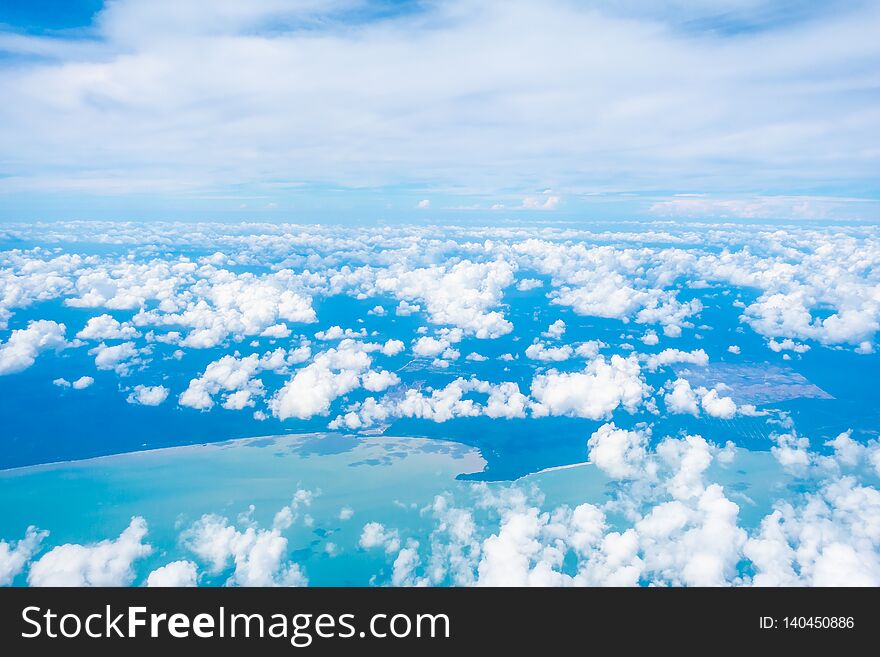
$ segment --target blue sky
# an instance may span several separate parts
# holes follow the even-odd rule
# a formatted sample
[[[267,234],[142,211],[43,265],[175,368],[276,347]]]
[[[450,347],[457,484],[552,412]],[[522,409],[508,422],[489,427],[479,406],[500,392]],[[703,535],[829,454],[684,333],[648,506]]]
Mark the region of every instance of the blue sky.
[[[875,2],[767,2],[760,0],[702,0],[655,3],[595,1],[591,2],[366,2],[361,0],[220,2],[120,0],[113,2],[4,2],[0,8],[0,80],[6,100],[0,108],[0,220],[100,218],[332,221],[504,221],[652,218],[701,219],[876,220],[880,206],[880,91],[879,3]]]

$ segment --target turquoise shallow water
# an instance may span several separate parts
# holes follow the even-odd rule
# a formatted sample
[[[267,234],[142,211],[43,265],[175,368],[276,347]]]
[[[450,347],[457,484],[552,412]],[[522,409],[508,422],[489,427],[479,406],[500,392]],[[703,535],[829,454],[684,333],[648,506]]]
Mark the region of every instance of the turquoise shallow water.
[[[400,532],[401,538],[428,542],[436,522],[425,510],[439,493],[455,499],[469,499],[476,485],[459,477],[482,470],[486,463],[477,450],[457,443],[432,439],[383,437],[357,438],[335,434],[309,434],[246,439],[30,467],[0,472],[0,538],[19,538],[32,523],[51,532],[44,546],[48,548],[70,542],[85,544],[118,536],[134,515],[144,516],[149,526],[148,542],[155,548],[150,556],[136,562],[136,585],[153,569],[174,560],[194,558],[180,540],[180,532],[206,513],[223,515],[233,522],[253,505],[248,521],[263,527],[271,526],[273,515],[290,501],[296,489],[305,488],[317,493],[305,511],[312,521],[297,521],[285,533],[289,540],[289,556],[305,570],[311,585],[369,585],[375,575],[387,574],[389,566],[383,550],[363,550],[357,543],[366,522],[379,522]],[[754,526],[793,482],[768,453],[737,450],[733,463],[723,467],[714,464],[707,475],[724,486],[731,498],[741,506],[741,525]],[[590,463],[541,472],[510,483],[487,484],[494,488],[519,487],[542,495],[544,507],[606,502],[616,485]],[[229,572],[202,576],[200,584],[223,584]],[[474,506],[476,521],[488,520],[488,512]],[[350,519],[339,518],[343,507],[352,510]],[[334,555],[328,554],[328,544],[335,546]]]
[[[137,566],[143,574],[174,559],[192,557],[177,543],[180,530],[208,512],[235,518],[254,504],[253,520],[265,527],[271,525],[273,515],[291,500],[298,487],[318,492],[307,512],[316,520],[311,528],[297,523],[287,531],[293,558],[304,565],[313,582],[330,585],[367,584],[370,574],[381,568],[381,556],[354,549],[365,521],[410,526],[419,533],[419,509],[431,502],[435,494],[467,484],[454,480],[457,475],[480,470],[485,463],[477,451],[454,443],[421,439],[380,437],[362,440],[336,435],[317,434],[250,439],[158,450],[73,462],[44,465],[0,472],[0,537],[21,537],[29,524],[50,530],[49,546],[70,542],[87,543],[117,536],[133,516],[142,515],[150,526],[148,541],[159,549]],[[324,552],[327,542],[352,548],[339,563]],[[339,519],[343,506],[355,513],[348,522]]]

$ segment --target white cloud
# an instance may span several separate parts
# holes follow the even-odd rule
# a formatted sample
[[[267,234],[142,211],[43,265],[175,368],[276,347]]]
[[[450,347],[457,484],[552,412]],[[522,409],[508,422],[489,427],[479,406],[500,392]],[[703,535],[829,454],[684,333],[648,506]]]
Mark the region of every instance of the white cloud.
[[[25,566],[39,550],[42,542],[48,536],[48,532],[40,530],[33,526],[29,526],[26,531],[25,536],[20,540],[13,542],[8,542],[0,539],[0,586],[9,586],[17,576],[23,571]]]
[[[151,572],[148,576],[145,583],[147,587],[193,587],[197,586],[197,566],[194,562],[186,560],[178,560],[160,567]]]
[[[676,349],[667,348],[657,354],[651,354],[644,357],[647,369],[651,371],[674,364],[685,363],[701,366],[705,366],[708,362],[708,354],[702,349],[697,349],[689,352]]]
[[[607,362],[602,355],[591,361],[583,372],[561,373],[553,371],[535,376],[531,386],[531,394],[535,401],[532,406],[533,416],[562,415],[593,419],[607,418],[620,406],[633,413],[649,393],[649,388],[642,377],[638,361],[633,355],[627,359],[615,354]]]
[[[528,291],[539,288],[543,287],[543,283],[541,280],[532,278],[524,278],[519,280],[515,288],[520,291]]]
[[[561,200],[559,196],[546,194],[542,196],[529,196],[522,199],[522,208],[534,210],[554,210]]]
[[[130,372],[131,368],[142,363],[140,356],[141,350],[136,347],[134,342],[128,341],[117,345],[109,346],[102,342],[87,353],[95,356],[96,367],[100,370],[112,370],[121,376],[127,376]]]
[[[87,388],[91,386],[94,382],[94,378],[89,376],[82,376],[71,383],[72,388],[78,390]]]
[[[559,318],[548,327],[546,331],[541,334],[543,337],[551,339],[560,339],[566,330],[566,325],[564,321]]]
[[[810,350],[810,346],[805,344],[799,343],[789,338],[779,341],[777,341],[771,338],[768,342],[768,347],[773,351],[777,353],[784,351],[792,351],[796,353],[804,353]]]
[[[639,338],[644,344],[650,346],[654,346],[659,343],[659,339],[656,332],[652,329],[649,329]]]
[[[131,404],[136,404],[148,406],[157,406],[163,403],[169,394],[168,388],[161,386],[152,386],[136,385],[131,393],[127,396],[127,402]]]
[[[284,322],[272,325],[263,330],[260,334],[263,337],[267,337],[279,339],[290,337],[292,330]]]
[[[697,190],[727,191],[710,211],[752,216],[756,211],[734,196],[732,188],[760,188],[780,192],[821,177],[831,181],[870,180],[874,141],[871,97],[851,93],[867,84],[861,74],[877,62],[877,10],[873,2],[840,7],[808,22],[796,11],[774,25],[760,17],[779,12],[752,10],[762,29],[717,30],[719,14],[742,16],[712,2],[676,7],[611,3],[446,3],[432,4],[418,13],[346,22],[347,3],[307,4],[248,3],[245,11],[224,2],[207,12],[194,2],[123,0],[104,8],[87,40],[59,36],[6,35],[4,43],[14,56],[40,54],[26,66],[5,67],[0,82],[8,98],[0,117],[2,139],[17,156],[6,186],[17,189],[46,190],[203,192],[232,185],[258,187],[284,170],[289,181],[351,186],[411,184],[501,190],[534,188],[535,170],[559,189],[644,191],[673,188],[686,178]],[[791,198],[778,212],[810,215],[816,202]],[[555,205],[550,192],[526,198],[525,206]],[[364,131],[364,116],[382,121],[382,131]],[[186,113],[211,101],[209,115]],[[309,30],[263,28],[306,25]],[[672,199],[679,213],[687,199]]]
[[[433,323],[457,327],[481,339],[494,338],[510,333],[513,326],[499,311],[492,309],[500,304],[504,289],[514,281],[513,267],[504,260],[480,263],[463,260],[449,267],[438,266],[408,270],[401,267],[393,267],[378,274],[375,283],[376,290],[381,293],[389,293],[406,302],[421,301],[425,304],[429,319]],[[401,305],[397,312],[401,315]]]
[[[32,586],[57,586],[72,587],[95,586],[125,586],[131,584],[136,576],[133,566],[134,562],[149,555],[152,551],[151,546],[142,542],[147,533],[147,523],[142,517],[134,517],[127,528],[115,539],[102,541],[89,545],[67,544],[55,547],[30,566],[27,583]]]
[[[313,335],[317,340],[324,341],[335,341],[347,338],[350,339],[357,339],[366,337],[366,329],[354,330],[349,328],[343,329],[339,325],[335,325],[324,331],[318,331]]]
[[[377,392],[400,383],[400,378],[392,372],[385,370],[379,371],[370,371],[362,377],[362,384],[365,389],[372,392]]]
[[[526,349],[525,354],[527,358],[546,362],[551,361],[559,362],[567,360],[572,357],[574,352],[570,345],[564,345],[556,347],[549,347],[542,343],[538,342],[531,345]]]
[[[678,378],[671,385],[667,384],[670,389],[664,396],[664,401],[669,412],[679,414],[687,413],[696,416],[700,414],[697,396],[686,379]]]
[[[730,397],[721,397],[715,389],[704,392],[701,399],[701,405],[703,409],[708,415],[724,419],[729,419],[735,416],[738,407]]]
[[[0,375],[11,374],[27,369],[34,363],[37,356],[42,352],[48,350],[59,350],[65,348],[68,344],[65,338],[65,325],[49,320],[35,320],[28,323],[27,328],[13,330],[5,343],[0,343]]]
[[[117,339],[128,340],[134,338],[140,337],[140,333],[128,322],[121,323],[109,314],[102,314],[102,315],[90,318],[83,329],[76,334],[76,337],[85,340],[110,340]]]
[[[623,429],[619,429],[611,423],[602,425],[599,429],[592,434],[587,443],[590,461],[610,477],[616,479],[628,479],[643,475],[645,462],[647,457],[647,447],[650,434],[643,431],[630,431]]]
[[[307,578],[299,565],[287,559],[288,539],[281,534],[282,528],[261,529],[253,523],[240,530],[229,523],[228,519],[214,514],[205,514],[181,535],[182,543],[207,565],[212,574],[219,575],[229,568],[231,561],[232,572],[226,582],[227,586],[303,586],[307,584]]]
[[[358,543],[359,546],[365,549],[371,549],[379,547],[383,548],[387,552],[394,552],[398,550],[400,546],[399,533],[395,530],[387,530],[383,524],[376,522],[371,522],[364,525]]]
[[[428,336],[422,336],[416,340],[413,344],[412,350],[415,355],[425,357],[434,357],[438,356],[450,346],[449,340],[438,339]]]
[[[307,343],[299,347],[286,350],[280,347],[262,354],[254,353],[244,357],[233,355],[226,355],[215,361],[209,363],[202,375],[190,380],[187,388],[178,398],[178,402],[181,406],[204,410],[212,408],[215,403],[215,396],[224,392],[223,408],[238,410],[255,405],[254,399],[265,394],[263,383],[255,376],[264,371],[287,372],[289,367],[308,359],[311,355],[311,349]]]

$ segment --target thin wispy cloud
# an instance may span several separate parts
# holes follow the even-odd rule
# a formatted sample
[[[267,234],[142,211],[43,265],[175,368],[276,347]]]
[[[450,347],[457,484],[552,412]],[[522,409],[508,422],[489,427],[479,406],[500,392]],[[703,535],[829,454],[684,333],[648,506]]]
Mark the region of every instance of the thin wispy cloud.
[[[759,0],[670,3],[645,8],[644,3],[498,2],[453,1],[399,6],[380,2],[217,2],[120,0],[106,5],[87,29],[46,35],[0,32],[0,78],[5,100],[0,107],[0,193],[114,195],[149,193],[164,197],[224,193],[243,194],[288,182],[309,187],[385,190],[392,199],[400,187],[422,191],[404,204],[411,209],[431,190],[480,190],[482,205],[546,209],[551,200],[533,192],[549,187],[572,208],[607,187],[652,198],[633,206],[644,211],[677,193],[702,193],[720,197],[839,196],[877,199],[876,173],[880,156],[880,41],[880,6],[877,2],[833,3],[820,12],[793,1],[784,13]]]

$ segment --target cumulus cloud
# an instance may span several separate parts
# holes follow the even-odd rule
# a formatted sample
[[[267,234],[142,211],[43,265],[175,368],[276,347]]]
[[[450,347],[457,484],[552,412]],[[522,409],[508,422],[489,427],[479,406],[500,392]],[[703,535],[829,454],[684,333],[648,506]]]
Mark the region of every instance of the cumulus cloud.
[[[186,560],[178,560],[160,567],[152,571],[147,577],[145,584],[148,587],[193,587],[197,586],[197,565],[193,562]]]
[[[364,525],[358,543],[359,546],[365,549],[381,548],[388,552],[394,552],[398,550],[400,546],[399,536],[397,530],[387,530],[383,524],[376,522],[371,522]]]
[[[170,393],[169,389],[163,386],[152,386],[136,385],[131,393],[127,396],[127,402],[131,404],[135,404],[147,406],[157,406],[163,403]]]
[[[408,270],[401,268],[393,268],[376,276],[375,287],[379,292],[392,294],[404,302],[420,301],[425,304],[429,319],[432,323],[457,327],[482,339],[495,338],[512,332],[512,324],[498,311],[492,309],[500,304],[504,288],[512,284],[514,279],[514,269],[507,261],[498,259],[484,264],[463,260],[449,267],[438,266]]]
[[[674,364],[680,364],[685,363],[700,366],[705,366],[709,361],[707,353],[702,349],[698,349],[688,352],[676,349],[671,349],[667,348],[657,354],[652,354],[645,356],[646,368],[651,371]]]
[[[121,376],[128,376],[132,368],[142,364],[141,354],[142,350],[137,347],[134,342],[129,341],[116,345],[109,346],[103,342],[88,352],[90,355],[94,355],[96,367],[100,370],[112,370]]]
[[[254,353],[247,356],[226,355],[208,364],[204,371],[200,376],[190,380],[187,389],[177,398],[180,406],[203,410],[208,410],[215,405],[215,397],[221,394],[225,395],[222,404],[224,408],[238,410],[255,405],[255,398],[262,397],[265,393],[262,381],[255,377],[263,371],[271,371],[281,373],[287,372],[290,367],[311,358],[311,349],[307,343],[299,347],[287,349],[280,347],[262,354]]]
[[[26,565],[39,550],[48,533],[33,526],[29,526],[23,538],[17,541],[8,542],[0,539],[0,586],[10,586],[13,581],[24,569]]]
[[[560,339],[566,330],[566,325],[564,321],[559,318],[548,327],[546,331],[541,334],[543,337],[551,339]]]
[[[0,344],[0,375],[13,374],[29,368],[33,364],[40,353],[47,350],[59,350],[65,348],[68,344],[65,338],[66,329],[64,324],[49,320],[35,320],[29,322],[27,328],[13,330],[6,342]]]
[[[535,401],[532,406],[533,416],[561,415],[593,419],[608,418],[614,410],[621,406],[630,413],[634,412],[649,393],[649,388],[645,382],[637,359],[633,356],[626,358],[614,354],[608,361],[602,355],[589,362],[583,372],[562,373],[553,371],[535,376],[531,385],[531,395]]]
[[[700,402],[703,409],[708,415],[724,419],[730,419],[736,414],[737,406],[733,400],[729,397],[721,397],[715,389],[706,391],[703,395]]]
[[[523,278],[517,282],[516,289],[520,291],[527,291],[543,287],[543,283],[541,280],[532,278]]]
[[[546,362],[551,361],[559,362],[567,360],[572,357],[574,351],[571,346],[565,345],[554,347],[547,347],[544,343],[536,342],[528,347],[525,352],[527,358]]]
[[[664,396],[664,401],[668,410],[672,413],[682,414],[685,413],[697,416],[700,414],[697,396],[686,379],[678,378],[669,385],[669,389]]]
[[[140,337],[140,333],[129,322],[120,322],[107,313],[102,315],[90,318],[87,322],[84,328],[77,333],[75,337],[86,340],[97,340],[97,341],[118,339],[125,340]]]
[[[231,573],[226,581],[226,586],[303,586],[307,584],[307,578],[300,566],[288,559],[288,539],[281,534],[296,518],[296,510],[312,495],[307,491],[294,497],[294,502],[277,513],[275,525],[270,529],[262,529],[252,522],[242,529],[230,524],[229,519],[213,514],[205,514],[181,535],[182,543],[205,564],[213,575],[218,575],[231,568]]]
[[[644,464],[647,454],[646,450],[648,442],[649,434],[643,431],[629,431],[617,428],[614,423],[602,425],[597,431],[593,433],[587,443],[589,450],[589,459],[601,470],[614,479],[625,479],[640,476],[644,473]]]
[[[141,517],[134,517],[126,529],[115,539],[110,539],[87,545],[67,544],[56,547],[31,564],[27,582],[32,586],[56,586],[73,587],[96,586],[125,586],[131,584],[137,576],[133,567],[134,562],[149,555],[153,547],[143,542],[147,532],[147,522]]]
[[[390,381],[389,375],[370,374],[372,359],[368,352],[369,347],[353,340],[343,340],[338,347],[329,349],[316,355],[310,364],[298,370],[294,375],[276,394],[270,401],[270,407],[274,415],[283,420],[288,418],[307,419],[317,415],[325,415],[329,412],[331,403],[336,399],[362,386],[366,375],[370,381]]]

